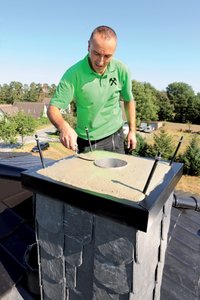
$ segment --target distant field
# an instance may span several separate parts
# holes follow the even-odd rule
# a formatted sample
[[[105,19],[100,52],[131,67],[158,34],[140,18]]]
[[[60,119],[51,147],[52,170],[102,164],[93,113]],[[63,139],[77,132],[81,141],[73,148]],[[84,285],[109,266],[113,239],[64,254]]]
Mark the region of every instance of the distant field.
[[[190,125],[186,124],[176,123],[164,122],[162,128],[172,137],[174,144],[174,146],[178,145],[179,139],[180,141],[181,136],[183,136],[183,140],[178,153],[182,153],[185,151],[191,140],[194,135],[197,134],[199,142],[199,148],[200,146],[200,125]],[[182,177],[178,184],[176,188],[187,192],[196,193],[200,196],[200,177],[190,176],[182,176]],[[153,136],[159,132],[157,131],[155,132],[150,134],[146,133],[145,137],[148,143],[153,143]],[[190,130],[192,132],[186,132]]]
[[[191,125],[189,128],[188,124],[186,124],[165,122],[164,121],[162,129],[164,129],[172,138],[175,147],[177,145],[182,135],[183,137],[183,139],[182,144],[179,150],[180,153],[184,152],[186,148],[190,142],[193,136],[196,134],[198,135],[199,145],[200,147],[200,125]],[[145,137],[147,142],[149,143],[153,143],[153,138],[154,134],[158,134],[159,131],[158,130],[150,134],[148,133],[143,133],[143,137]],[[190,132],[186,132],[190,130],[192,131]]]

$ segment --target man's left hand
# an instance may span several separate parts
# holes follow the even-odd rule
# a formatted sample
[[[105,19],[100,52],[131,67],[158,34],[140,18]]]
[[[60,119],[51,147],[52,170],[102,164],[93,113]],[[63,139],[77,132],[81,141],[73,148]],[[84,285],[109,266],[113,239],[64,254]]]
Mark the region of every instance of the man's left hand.
[[[136,134],[133,132],[129,131],[127,138],[127,147],[129,150],[130,151],[136,149],[137,143]]]

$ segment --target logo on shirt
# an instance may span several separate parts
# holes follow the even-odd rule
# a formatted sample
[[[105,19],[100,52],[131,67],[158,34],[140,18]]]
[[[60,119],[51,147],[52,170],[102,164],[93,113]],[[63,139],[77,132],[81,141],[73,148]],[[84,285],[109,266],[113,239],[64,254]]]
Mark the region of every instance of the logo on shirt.
[[[109,81],[111,87],[113,84],[117,85],[117,80],[114,76],[114,78],[110,78]]]

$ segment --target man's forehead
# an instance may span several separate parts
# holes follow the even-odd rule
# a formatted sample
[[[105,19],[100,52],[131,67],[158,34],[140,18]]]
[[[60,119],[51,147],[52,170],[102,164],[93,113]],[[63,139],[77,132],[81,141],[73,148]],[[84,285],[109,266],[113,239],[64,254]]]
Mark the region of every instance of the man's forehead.
[[[106,39],[98,38],[94,38],[92,42],[92,49],[98,52],[100,51],[105,52],[107,52],[107,54],[111,54],[112,55],[115,50],[116,46],[116,42],[115,39],[111,38],[113,39]]]
[[[112,36],[108,36],[108,35],[102,32],[100,33],[101,32],[96,32],[95,34],[94,32],[93,39],[100,39],[109,41],[111,40],[114,41],[112,40],[116,41],[116,37]]]

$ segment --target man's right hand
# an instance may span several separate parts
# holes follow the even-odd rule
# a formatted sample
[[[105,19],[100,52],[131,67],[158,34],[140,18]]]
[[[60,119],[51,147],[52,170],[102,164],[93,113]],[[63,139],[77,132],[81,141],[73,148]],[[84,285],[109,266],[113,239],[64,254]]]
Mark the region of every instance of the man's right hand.
[[[74,129],[66,122],[65,121],[62,125],[62,128],[59,128],[60,134],[60,140],[63,145],[67,148],[72,149],[70,150],[76,151],[77,149],[77,135]]]
[[[47,112],[49,119],[54,126],[59,130],[60,134],[60,140],[62,144],[66,147],[75,151],[77,150],[77,135],[74,129],[64,120],[60,111],[58,108],[52,105],[50,105]]]

